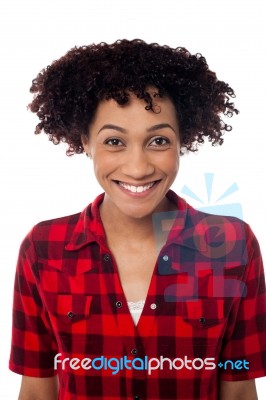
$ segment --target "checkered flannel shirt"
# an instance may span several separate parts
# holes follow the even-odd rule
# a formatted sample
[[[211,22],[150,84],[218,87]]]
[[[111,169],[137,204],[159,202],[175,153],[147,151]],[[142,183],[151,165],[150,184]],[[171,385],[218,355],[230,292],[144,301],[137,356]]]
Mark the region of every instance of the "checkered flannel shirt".
[[[266,317],[265,282],[262,261],[258,243],[249,226],[236,218],[209,215],[195,210],[173,192],[169,190],[167,197],[178,205],[177,213],[162,213],[154,215],[154,229],[157,242],[165,238],[165,244],[159,253],[142,314],[137,327],[133,323],[121,285],[115,260],[108,247],[99,211],[104,194],[99,197],[81,213],[40,223],[35,226],[22,243],[17,265],[14,294],[12,348],[9,367],[13,372],[32,377],[49,377],[58,373],[60,382],[59,400],[128,400],[191,399],[217,400],[218,380],[244,380],[256,378],[266,374]],[[126,356],[132,364],[127,368],[120,365],[119,371],[101,365],[102,356],[111,363],[110,358],[120,359]],[[77,360],[98,358],[98,368],[77,367]],[[151,364],[158,369],[148,371],[143,360],[164,357],[161,369],[154,359]],[[66,358],[72,359],[73,364],[61,363]],[[62,361],[55,365],[55,355]]]

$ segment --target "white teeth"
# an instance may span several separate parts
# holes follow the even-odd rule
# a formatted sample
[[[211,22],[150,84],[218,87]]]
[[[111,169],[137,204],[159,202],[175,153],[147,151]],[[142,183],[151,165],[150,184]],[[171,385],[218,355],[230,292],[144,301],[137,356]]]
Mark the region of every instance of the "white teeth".
[[[152,182],[144,186],[137,186],[129,185],[125,183],[119,181],[118,184],[124,188],[134,193],[140,193],[145,191],[151,188],[155,183],[156,182]]]

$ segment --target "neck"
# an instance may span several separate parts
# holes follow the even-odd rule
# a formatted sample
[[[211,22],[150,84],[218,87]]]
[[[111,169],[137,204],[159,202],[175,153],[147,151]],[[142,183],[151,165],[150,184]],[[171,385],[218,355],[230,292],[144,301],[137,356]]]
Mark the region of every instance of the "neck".
[[[113,238],[111,239],[118,242],[122,239],[132,243],[136,243],[154,241],[155,239],[154,228],[152,218],[152,214],[146,216],[141,218],[133,218],[120,212],[117,208],[112,205],[108,204],[108,201],[103,201],[100,207],[100,213],[104,228],[108,239]],[[175,204],[171,202],[167,197],[164,202],[155,212],[170,211],[176,210]]]
[[[143,218],[138,219],[125,215],[119,213],[112,209],[112,213],[109,213],[107,208],[103,204],[100,208],[100,213],[103,224],[107,237],[110,235],[115,235],[117,239],[122,238],[128,240],[132,240],[137,241],[146,239],[154,237],[153,231],[152,216],[147,216]]]

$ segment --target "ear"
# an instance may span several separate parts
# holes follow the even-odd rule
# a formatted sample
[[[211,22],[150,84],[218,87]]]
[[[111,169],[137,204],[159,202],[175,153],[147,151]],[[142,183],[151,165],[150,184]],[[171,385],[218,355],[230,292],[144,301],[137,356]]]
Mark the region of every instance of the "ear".
[[[87,135],[82,135],[81,138],[82,145],[85,152],[87,156],[91,157],[90,148],[89,139]]]

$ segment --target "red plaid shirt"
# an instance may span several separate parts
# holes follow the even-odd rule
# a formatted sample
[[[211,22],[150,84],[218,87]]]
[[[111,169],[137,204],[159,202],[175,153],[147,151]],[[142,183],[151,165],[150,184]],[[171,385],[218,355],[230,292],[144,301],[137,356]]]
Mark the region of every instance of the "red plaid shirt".
[[[266,375],[266,316],[265,283],[262,263],[258,242],[248,225],[233,217],[212,216],[195,210],[182,199],[169,190],[168,196],[178,207],[178,213],[161,213],[154,216],[155,236],[168,238],[159,255],[142,314],[137,327],[133,323],[120,282],[115,261],[108,248],[98,208],[103,199],[102,194],[81,213],[40,223],[34,227],[22,244],[19,256],[15,281],[12,347],[10,361],[10,369],[17,373],[34,377],[48,377],[59,373],[60,385],[59,399],[66,400],[104,399],[113,400],[147,400],[170,399],[189,400],[194,399],[217,400],[218,380],[245,380]],[[167,223],[174,218],[175,222],[169,233]],[[56,353],[58,362],[54,369]],[[147,370],[149,364],[154,370]]]

